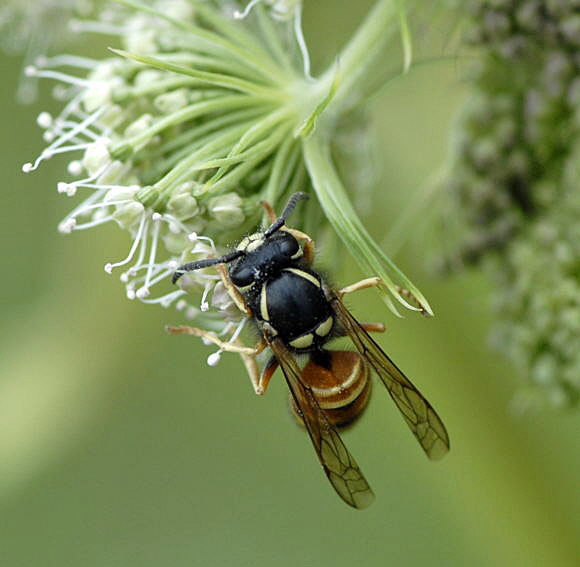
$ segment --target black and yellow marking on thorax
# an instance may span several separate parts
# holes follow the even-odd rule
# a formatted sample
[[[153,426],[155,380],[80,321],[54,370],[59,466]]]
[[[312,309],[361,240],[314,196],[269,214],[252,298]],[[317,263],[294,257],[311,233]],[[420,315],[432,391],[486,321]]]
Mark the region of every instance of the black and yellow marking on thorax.
[[[260,315],[263,320],[269,322],[270,318],[268,310],[267,289],[267,284],[264,284],[261,289],[260,296]]]
[[[293,349],[300,351],[312,350],[319,347],[327,341],[334,325],[334,320],[331,308],[325,296],[320,278],[315,273],[303,268],[290,267],[281,270],[277,277],[263,284],[260,293],[257,312],[261,320],[266,321],[276,330],[281,338]]]

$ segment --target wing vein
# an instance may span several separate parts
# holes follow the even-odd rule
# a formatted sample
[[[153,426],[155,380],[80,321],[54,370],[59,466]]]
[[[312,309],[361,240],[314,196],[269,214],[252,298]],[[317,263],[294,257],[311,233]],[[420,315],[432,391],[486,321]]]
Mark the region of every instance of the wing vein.
[[[332,302],[337,319],[346,332],[361,355],[367,360],[384,384],[410,429],[429,458],[435,460],[444,456],[448,451],[450,446],[449,439],[445,426],[435,410],[411,382],[363,328],[349,311],[338,296],[333,295]]]
[[[373,492],[353,457],[342,441],[338,432],[328,419],[324,411],[320,407],[310,387],[302,381],[300,368],[293,356],[280,339],[274,338],[268,341],[271,348],[279,363],[300,413],[324,471],[332,485],[338,494],[346,503],[355,508],[360,509],[367,507],[374,499]]]

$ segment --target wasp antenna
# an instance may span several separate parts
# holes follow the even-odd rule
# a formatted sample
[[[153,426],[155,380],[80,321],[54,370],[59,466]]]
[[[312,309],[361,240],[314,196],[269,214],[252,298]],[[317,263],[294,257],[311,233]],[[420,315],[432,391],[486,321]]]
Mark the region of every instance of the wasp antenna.
[[[178,267],[172,276],[172,283],[175,284],[179,278],[183,276],[185,273],[212,266],[223,263],[228,263],[241,256],[244,252],[236,250],[219,258],[209,258],[188,263]]]
[[[295,192],[290,198],[285,208],[282,213],[280,218],[284,219],[285,221],[292,212],[296,205],[299,200],[304,200],[309,198],[309,194],[302,192]]]
[[[309,195],[303,192],[295,192],[290,198],[280,217],[264,232],[264,236],[269,237],[281,228],[296,206],[299,200],[308,199]]]

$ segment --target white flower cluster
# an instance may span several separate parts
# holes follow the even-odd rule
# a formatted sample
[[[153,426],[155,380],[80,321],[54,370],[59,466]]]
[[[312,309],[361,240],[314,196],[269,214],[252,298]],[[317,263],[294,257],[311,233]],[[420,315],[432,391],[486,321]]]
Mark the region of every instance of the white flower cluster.
[[[55,94],[65,105],[58,117],[42,112],[37,120],[48,146],[22,169],[29,173],[54,156],[71,156],[67,168],[71,179],[58,182],[58,193],[80,201],[58,226],[65,234],[114,222],[131,234],[131,243],[123,257],[105,264],[107,273],[119,273],[129,298],[183,309],[205,327],[236,341],[245,319],[228,298],[215,272],[200,269],[179,279],[179,288],[171,287],[170,276],[177,266],[210,255],[219,255],[243,234],[256,229],[264,215],[263,200],[277,207],[296,191],[316,192],[320,208],[312,207],[302,219],[296,217],[296,228],[319,233],[328,221],[367,274],[379,276],[385,284],[379,290],[388,306],[397,311],[391,296],[406,307],[430,313],[429,303],[372,239],[355,212],[334,164],[342,120],[377,87],[373,80],[390,36],[386,31],[398,27],[403,8],[388,0],[379,0],[342,52],[340,74],[334,65],[315,78],[310,75],[310,59],[301,28],[301,0],[252,0],[246,3],[221,0],[116,0],[113,4],[100,7],[98,20],[77,19],[70,22],[76,32],[117,36],[121,49],[110,49],[115,54],[100,60],[72,55],[42,57],[26,68],[27,76],[59,81]],[[199,308],[188,304],[185,297],[191,290],[202,296]],[[409,303],[398,290],[406,289],[421,307]]]
[[[261,215],[260,200],[281,198],[303,180],[303,167],[297,158],[297,142],[288,136],[294,126],[292,113],[280,103],[288,99],[280,85],[280,77],[296,77],[284,70],[279,71],[267,52],[256,52],[256,41],[251,39],[247,24],[211,7],[199,8],[187,0],[157,0],[145,6],[110,8],[99,21],[75,21],[76,30],[119,35],[127,56],[96,60],[75,56],[43,57],[26,69],[27,76],[58,80],[61,88],[57,95],[67,102],[56,118],[43,111],[37,121],[48,144],[37,158],[23,166],[23,172],[32,173],[45,161],[57,155],[71,156],[67,169],[73,180],[58,183],[58,193],[82,199],[62,221],[58,229],[65,234],[113,222],[130,233],[132,241],[125,257],[104,265],[106,273],[119,272],[128,298],[166,306],[174,305],[191,317],[201,317],[209,328],[237,339],[244,318],[226,293],[215,270],[199,270],[182,277],[177,290],[169,285],[170,276],[181,263],[222,253],[214,243],[227,244],[257,224]],[[189,304],[185,297],[192,291],[201,295],[199,308]],[[238,43],[245,34],[250,46]],[[155,58],[147,61],[135,61],[144,56]],[[277,157],[280,146],[284,153]]]

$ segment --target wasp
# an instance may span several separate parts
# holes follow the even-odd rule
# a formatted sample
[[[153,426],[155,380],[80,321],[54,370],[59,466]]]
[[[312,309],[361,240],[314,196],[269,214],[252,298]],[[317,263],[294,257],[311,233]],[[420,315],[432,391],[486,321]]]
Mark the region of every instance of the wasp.
[[[344,296],[355,291],[381,285],[380,277],[369,278],[338,290],[332,288],[312,266],[314,259],[314,241],[306,234],[285,224],[299,200],[309,197],[304,193],[299,192],[292,195],[281,215],[277,217],[270,205],[263,203],[272,223],[268,228],[245,237],[232,251],[219,258],[208,258],[181,265],[172,276],[173,284],[186,272],[216,266],[226,289],[239,309],[255,323],[261,337],[255,348],[247,347],[238,340],[224,343],[213,333],[192,327],[168,327],[170,333],[200,336],[220,346],[222,350],[236,352],[242,356],[256,393],[263,394],[275,370],[280,366],[290,390],[292,411],[306,429],[325,473],[337,493],[346,503],[355,508],[365,508],[374,500],[374,494],[352,455],[345,446],[339,434],[340,429],[354,422],[363,412],[370,396],[371,370],[378,375],[420,445],[431,460],[440,459],[449,449],[449,438],[444,424],[432,406],[368,333],[384,331],[383,324],[358,322],[342,302]],[[357,352],[325,349],[329,339],[348,335]],[[273,355],[260,373],[255,357],[267,348]],[[307,364],[300,366],[301,355],[306,355]]]

